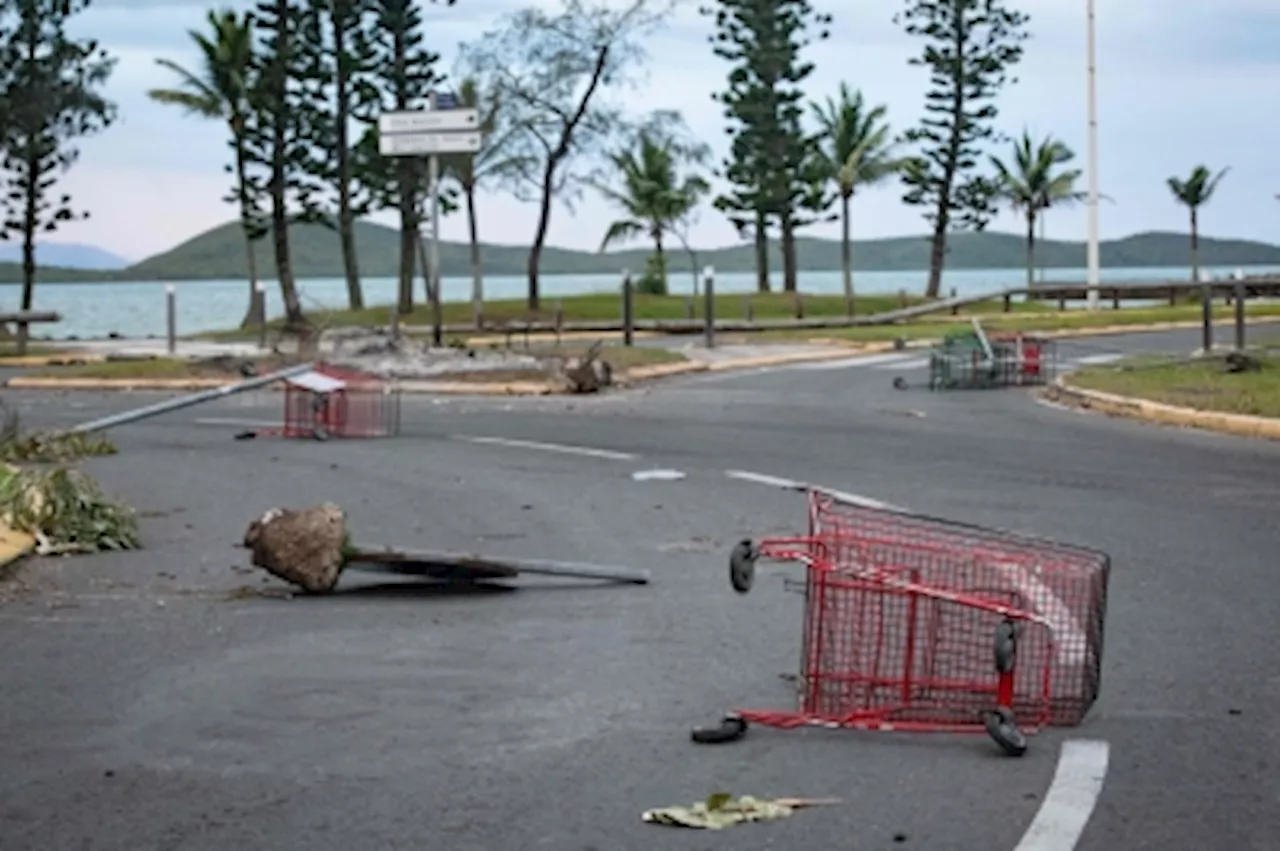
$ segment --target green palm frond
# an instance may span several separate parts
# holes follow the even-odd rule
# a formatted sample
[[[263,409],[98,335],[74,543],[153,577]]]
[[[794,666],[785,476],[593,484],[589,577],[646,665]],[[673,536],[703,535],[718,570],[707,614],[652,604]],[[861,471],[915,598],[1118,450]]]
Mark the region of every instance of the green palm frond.
[[[811,103],[810,108],[819,129],[819,170],[830,180],[835,182],[844,197],[852,195],[858,186],[875,184],[907,168],[909,161],[894,154],[895,145],[890,138],[890,128],[885,120],[887,109],[886,105],[868,106],[861,91],[851,90],[846,83],[841,83],[836,98],[828,98],[822,103]]]
[[[1171,192],[1179,202],[1193,209],[1201,206],[1210,200],[1219,183],[1231,169],[1225,168],[1215,175],[1204,165],[1198,165],[1193,170],[1189,178],[1184,181],[1176,177],[1167,178],[1167,183]]]

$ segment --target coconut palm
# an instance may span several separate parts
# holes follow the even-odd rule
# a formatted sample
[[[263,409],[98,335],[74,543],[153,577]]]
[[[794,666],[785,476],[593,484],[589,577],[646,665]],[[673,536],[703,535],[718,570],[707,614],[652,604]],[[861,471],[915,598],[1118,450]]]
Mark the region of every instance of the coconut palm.
[[[883,121],[888,109],[882,104],[869,109],[860,91],[852,91],[842,82],[836,99],[827,98],[823,104],[811,103],[811,108],[819,127],[818,172],[827,181],[834,182],[841,202],[842,235],[841,250],[843,281],[846,301],[851,307],[853,299],[852,249],[850,233],[850,202],[858,187],[879,183],[904,167],[906,160],[893,156],[894,144],[890,139],[890,127]]]
[[[612,222],[607,229],[600,247],[602,252],[611,244],[641,235],[652,239],[655,247],[653,274],[660,292],[666,292],[666,264],[663,240],[693,209],[710,189],[709,184],[699,176],[686,176],[682,181],[677,172],[678,146],[648,133],[641,133],[634,149],[615,152],[608,157],[611,165],[621,177],[623,187],[616,189],[598,185],[597,190],[623,210],[624,217]]]
[[[1230,169],[1224,169],[1214,176],[1206,166],[1197,165],[1186,182],[1176,177],[1167,178],[1167,184],[1177,200],[1188,207],[1190,218],[1190,254],[1192,281],[1197,283],[1200,278],[1198,255],[1198,209],[1210,200],[1219,182]]]
[[[1022,137],[1014,142],[1012,163],[1008,164],[994,155],[990,159],[995,170],[999,194],[1016,211],[1023,212],[1027,228],[1027,247],[1026,268],[1028,289],[1034,285],[1036,239],[1035,226],[1038,218],[1053,205],[1081,199],[1084,195],[1073,188],[1081,173],[1080,169],[1057,169],[1074,158],[1074,153],[1061,141],[1048,137],[1036,144],[1025,129]]]
[[[254,58],[252,34],[253,20],[250,12],[240,16],[231,8],[207,11],[207,32],[188,31],[200,52],[199,72],[193,72],[170,60],[159,57],[155,62],[178,77],[178,87],[151,89],[147,95],[154,101],[181,107],[187,114],[224,121],[231,135],[235,150],[235,171],[242,226],[244,232],[250,287],[250,307],[241,326],[260,321],[266,308],[259,296],[257,267],[253,244],[257,230],[255,209],[249,195],[246,168],[245,134],[250,107],[249,96]]]

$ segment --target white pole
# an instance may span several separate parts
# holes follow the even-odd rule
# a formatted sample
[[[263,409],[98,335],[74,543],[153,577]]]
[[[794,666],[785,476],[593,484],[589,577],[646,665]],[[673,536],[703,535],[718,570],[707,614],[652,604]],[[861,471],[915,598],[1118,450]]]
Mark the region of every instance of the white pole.
[[[1097,120],[1095,40],[1095,0],[1087,0],[1087,84],[1088,118],[1087,162],[1088,178],[1088,246],[1087,250],[1088,276],[1088,307],[1092,310],[1098,309],[1100,272],[1098,216],[1099,212]]]
[[[433,313],[433,345],[439,346],[443,344],[439,318],[441,310],[440,239],[440,220],[441,208],[439,166],[439,158],[437,154],[430,154],[428,163],[429,171],[428,175],[431,227],[429,273],[431,306]],[[436,91],[432,90],[429,97],[429,108],[434,111],[438,108]]]

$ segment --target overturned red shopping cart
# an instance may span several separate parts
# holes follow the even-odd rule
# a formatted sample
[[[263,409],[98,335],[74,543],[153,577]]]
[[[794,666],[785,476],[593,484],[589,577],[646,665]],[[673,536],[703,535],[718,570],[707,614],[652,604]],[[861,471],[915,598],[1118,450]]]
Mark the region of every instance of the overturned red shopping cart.
[[[1010,756],[1024,753],[1027,735],[1047,726],[1074,726],[1083,720],[1099,693],[1109,557],[1092,550],[885,509],[848,504],[820,491],[809,491],[809,528],[806,535],[742,541],[730,556],[731,584],[742,594],[751,589],[758,559],[801,563],[807,568],[798,705],[794,710],[740,710],[727,714],[719,726],[693,730],[696,743],[721,743],[741,738],[750,723],[780,728],[810,726],[911,732],[987,732]]]
[[[241,439],[265,436],[312,439],[389,437],[399,433],[400,419],[400,391],[383,379],[365,372],[318,363],[313,369],[284,378],[284,419],[281,427],[251,430],[236,435]]]

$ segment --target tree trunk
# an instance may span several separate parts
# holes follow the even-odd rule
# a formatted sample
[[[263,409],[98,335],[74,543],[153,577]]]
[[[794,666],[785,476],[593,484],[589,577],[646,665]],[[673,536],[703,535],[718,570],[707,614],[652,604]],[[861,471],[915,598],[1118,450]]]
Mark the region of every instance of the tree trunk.
[[[842,194],[841,201],[842,234],[841,249],[841,258],[843,285],[847,313],[852,316],[854,312],[854,292],[852,268],[852,249],[850,231],[850,195]]]
[[[661,288],[661,293],[665,296],[668,292],[668,285],[667,266],[661,230],[655,230],[652,234],[655,246],[655,260],[657,267]]]
[[[272,99],[277,107],[272,116],[272,143],[270,193],[272,205],[271,217],[275,258],[279,282],[285,309],[285,327],[296,331],[305,326],[306,321],[302,311],[292,271],[289,245],[286,188],[286,156],[292,122],[285,107],[287,92],[287,79],[284,67],[274,69]],[[284,65],[292,49],[290,37],[290,9],[287,0],[276,0],[277,23],[275,28],[276,45],[280,66]]]
[[[781,217],[781,246],[784,282],[784,291],[790,293],[798,293],[798,285],[794,221],[790,210],[784,210]]]
[[[947,224],[945,215],[939,217],[935,225],[931,240],[930,268],[925,297],[931,299],[937,298],[940,292],[942,270],[945,257]]]
[[[240,202],[240,214],[246,252],[246,262],[250,289],[248,310],[241,324],[242,328],[251,327],[265,321],[265,293],[259,292],[259,279],[254,241],[251,237],[251,210],[248,197],[248,186],[246,158],[241,130],[233,127],[233,133],[237,134],[235,145],[236,171]]]
[[[472,294],[473,310],[478,322],[483,309],[484,296],[482,262],[478,237],[478,227],[475,198],[475,186],[473,182],[468,182],[464,187],[467,210],[469,237],[470,265],[472,276]]]
[[[1200,279],[1198,256],[1198,222],[1197,209],[1193,206],[1190,210],[1190,257],[1192,277],[1192,281],[1198,283]]]
[[[553,154],[547,161],[541,188],[539,216],[534,239],[529,255],[527,268],[528,284],[528,295],[527,306],[530,312],[538,312],[540,305],[539,280],[540,260],[549,226],[555,170],[561,159]]]
[[[400,217],[400,251],[398,271],[397,303],[396,310],[401,315],[410,315],[414,308],[413,282],[416,259],[416,244],[419,225],[417,207],[417,176],[414,162],[403,157],[397,164],[397,198]]]
[[[21,311],[29,311],[33,309],[34,290],[36,266],[35,249],[35,237],[38,219],[38,203],[42,194],[38,174],[39,162],[38,149],[33,138],[29,135],[23,139],[26,149],[24,181],[20,180],[24,201],[22,224],[22,280]],[[31,328],[25,323],[18,323],[17,354],[22,357],[27,354]]]
[[[1034,287],[1035,253],[1035,233],[1036,215],[1034,210],[1029,209],[1027,213],[1027,242],[1026,263],[1027,285],[1028,289]]]
[[[757,286],[757,291],[761,293],[770,293],[768,245],[767,230],[767,220],[763,213],[757,212],[754,232],[755,240],[755,251]]]
[[[345,3],[335,2],[329,6],[334,39],[334,50],[336,58],[335,89],[335,151],[339,206],[338,217],[339,233],[349,306],[354,311],[364,307],[354,235],[354,217],[351,207],[351,186],[352,180],[348,131],[350,104],[348,70],[343,61],[348,49],[347,20],[348,10]]]

